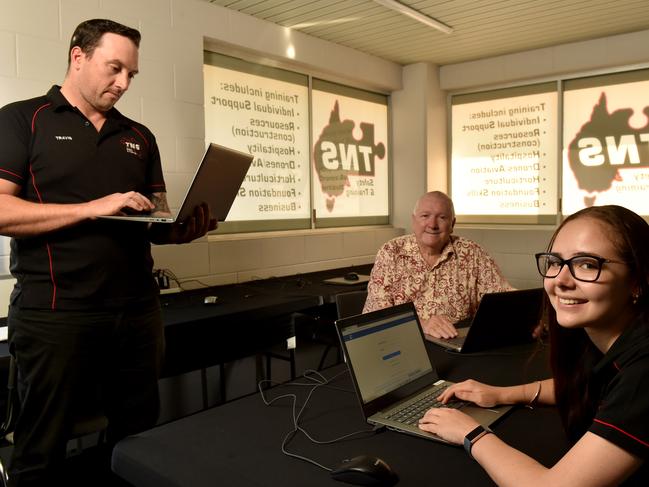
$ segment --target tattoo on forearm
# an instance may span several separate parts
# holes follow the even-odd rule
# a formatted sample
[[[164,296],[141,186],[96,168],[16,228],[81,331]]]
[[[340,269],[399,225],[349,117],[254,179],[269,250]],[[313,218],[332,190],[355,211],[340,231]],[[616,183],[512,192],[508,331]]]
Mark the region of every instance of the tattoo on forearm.
[[[150,198],[151,202],[155,205],[154,212],[170,212],[165,193],[153,193]]]

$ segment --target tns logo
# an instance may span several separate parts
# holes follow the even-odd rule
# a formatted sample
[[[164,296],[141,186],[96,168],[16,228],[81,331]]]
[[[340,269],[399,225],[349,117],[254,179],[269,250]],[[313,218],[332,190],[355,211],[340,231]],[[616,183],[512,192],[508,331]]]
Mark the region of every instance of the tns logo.
[[[327,195],[326,206],[329,211],[333,210],[335,198],[345,193],[345,187],[350,185],[348,178],[349,175],[375,177],[375,170],[376,158],[383,159],[386,153],[384,143],[374,143],[374,124],[362,122],[359,124],[363,135],[360,140],[354,138],[353,133],[355,122],[351,120],[341,120],[338,101],[336,101],[330,116],[329,123],[323,130],[314,147],[314,154],[315,168],[320,181],[322,191]],[[373,194],[373,189],[367,192]]]
[[[606,191],[610,189],[614,180],[623,181],[618,169],[644,167],[649,166],[649,124],[639,128],[631,128],[628,121],[633,114],[632,108],[619,109],[609,114],[606,96],[603,92],[598,102],[594,107],[590,119],[582,126],[580,131],[570,143],[568,149],[568,161],[580,189],[590,193]],[[596,195],[584,196],[584,203],[588,206],[595,204]],[[649,116],[649,106],[642,111]]]
[[[141,145],[133,138],[122,138],[120,141],[124,148],[127,153],[134,155],[139,158],[142,158]]]

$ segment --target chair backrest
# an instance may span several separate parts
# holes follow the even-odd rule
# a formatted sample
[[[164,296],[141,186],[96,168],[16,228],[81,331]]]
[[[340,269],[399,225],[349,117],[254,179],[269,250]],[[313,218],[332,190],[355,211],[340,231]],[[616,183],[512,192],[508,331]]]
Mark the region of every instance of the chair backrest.
[[[359,291],[353,291],[337,294],[335,297],[338,318],[343,318],[354,315],[361,314],[367,297],[367,290],[361,290]]]

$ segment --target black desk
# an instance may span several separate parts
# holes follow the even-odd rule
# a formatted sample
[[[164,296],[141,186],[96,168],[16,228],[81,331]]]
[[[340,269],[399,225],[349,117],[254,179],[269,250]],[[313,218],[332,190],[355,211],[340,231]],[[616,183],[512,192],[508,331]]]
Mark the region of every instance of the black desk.
[[[153,486],[164,487],[188,486],[197,487],[220,485],[243,487],[276,486],[340,486],[345,485],[331,479],[328,472],[308,463],[282,455],[280,446],[286,433],[292,429],[290,401],[284,400],[266,407],[258,394],[164,425],[124,440],[117,445],[113,454],[113,471],[137,487]],[[468,458],[462,449],[389,431],[346,440],[333,445],[315,445],[299,434],[289,446],[289,451],[304,455],[330,467],[349,457],[361,454],[377,455],[387,461],[400,476],[399,486],[494,485],[479,465]],[[511,348],[492,355],[459,356],[449,354],[430,344],[432,354],[442,376],[452,380],[459,380],[470,376],[505,385],[547,377],[546,350],[530,358],[530,347]],[[555,408],[517,408],[493,428],[503,440],[548,465],[553,464],[568,449]],[[319,440],[330,439],[355,431],[367,429],[352,389],[349,374],[345,372],[329,387],[319,389],[313,394],[300,424]],[[307,389],[289,384],[267,391],[272,397],[289,392],[297,393],[302,405]],[[347,369],[343,364],[324,371],[327,378]]]
[[[364,288],[367,284],[349,285],[332,285],[323,283],[324,279],[341,275],[352,270],[369,274],[372,265],[359,266],[248,282],[244,283],[197,289],[175,294],[161,295],[161,301],[166,341],[166,357],[163,375],[169,376],[200,369],[253,354],[295,335],[290,318],[293,313],[332,303],[338,293]],[[209,305],[203,303],[204,296],[218,295],[217,303]]]
[[[295,313],[317,309],[330,315],[335,314],[334,300],[337,293],[366,288],[366,284],[334,285],[323,283],[324,279],[341,276],[350,271],[369,274],[372,264],[323,271],[192,290],[174,294],[163,294],[160,299],[165,330],[166,349],[162,377],[168,377],[200,369],[203,407],[208,407],[207,368],[218,365],[220,373],[220,403],[226,400],[224,364],[248,356],[257,356],[256,380],[263,377],[270,378],[271,357],[289,361],[293,378],[295,374],[294,350],[290,349],[281,355],[267,352],[271,347],[296,336],[297,331],[293,317]],[[218,296],[216,304],[204,304],[205,296]],[[264,372],[260,357],[261,352],[266,355],[266,367]]]

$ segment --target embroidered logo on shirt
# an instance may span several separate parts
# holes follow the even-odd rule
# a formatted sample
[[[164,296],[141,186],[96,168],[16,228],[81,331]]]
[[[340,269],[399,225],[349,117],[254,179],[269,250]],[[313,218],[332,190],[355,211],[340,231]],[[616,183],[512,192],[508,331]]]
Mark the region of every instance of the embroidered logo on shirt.
[[[71,141],[73,140],[72,136],[66,135],[55,135],[55,139],[58,141]]]
[[[120,141],[124,148],[127,153],[134,155],[139,158],[142,159],[141,145],[137,142],[135,138],[123,137]]]

